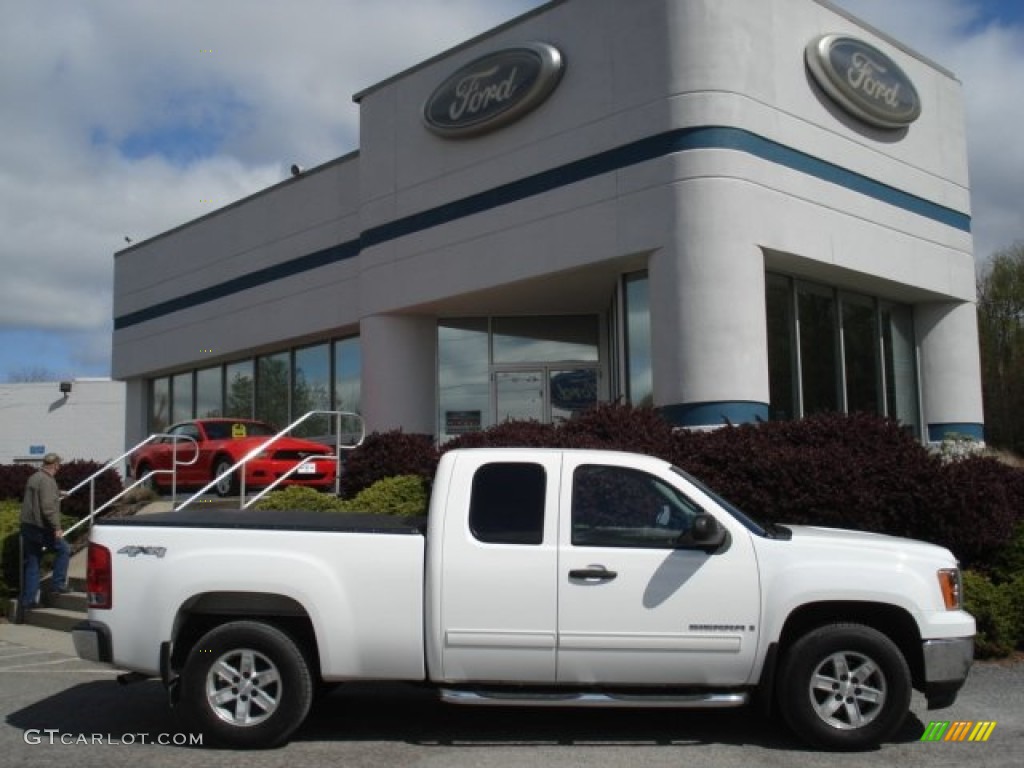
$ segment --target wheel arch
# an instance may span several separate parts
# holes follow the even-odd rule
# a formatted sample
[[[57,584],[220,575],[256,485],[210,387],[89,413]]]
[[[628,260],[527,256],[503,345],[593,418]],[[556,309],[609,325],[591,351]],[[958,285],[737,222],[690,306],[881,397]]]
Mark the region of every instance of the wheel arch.
[[[885,603],[853,601],[824,601],[803,605],[794,610],[787,618],[780,634],[776,663],[785,656],[786,652],[796,640],[818,627],[836,623],[856,623],[868,626],[889,637],[902,653],[910,670],[914,687],[919,689],[924,683],[924,667],[921,635],[917,623],[911,614],[901,607]]]
[[[175,618],[168,661],[171,672],[176,675],[183,667],[192,648],[208,632],[219,625],[242,620],[261,621],[276,627],[287,634],[303,652],[315,680],[320,680],[320,661],[318,641],[313,623],[308,613],[299,602],[287,596],[273,593],[237,592],[205,592],[190,598],[179,610]]]

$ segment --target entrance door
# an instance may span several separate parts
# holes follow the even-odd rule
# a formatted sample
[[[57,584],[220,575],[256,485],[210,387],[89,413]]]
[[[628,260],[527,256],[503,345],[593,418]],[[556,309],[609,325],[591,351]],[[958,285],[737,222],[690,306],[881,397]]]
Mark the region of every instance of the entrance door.
[[[524,369],[520,370],[497,370],[494,375],[496,415],[496,424],[509,420],[532,420],[540,422],[546,421],[546,383],[544,371],[540,369]]]

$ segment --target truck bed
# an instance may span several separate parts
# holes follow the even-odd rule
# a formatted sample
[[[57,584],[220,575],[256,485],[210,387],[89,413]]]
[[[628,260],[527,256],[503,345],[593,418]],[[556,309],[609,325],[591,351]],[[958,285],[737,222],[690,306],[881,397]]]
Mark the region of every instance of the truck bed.
[[[364,533],[410,535],[424,535],[426,527],[426,517],[409,518],[367,513],[345,513],[304,510],[257,510],[205,509],[198,507],[179,511],[173,511],[119,518],[100,519],[95,524],[106,526],[197,528],[205,529],[214,528],[261,530],[321,531],[341,533]]]

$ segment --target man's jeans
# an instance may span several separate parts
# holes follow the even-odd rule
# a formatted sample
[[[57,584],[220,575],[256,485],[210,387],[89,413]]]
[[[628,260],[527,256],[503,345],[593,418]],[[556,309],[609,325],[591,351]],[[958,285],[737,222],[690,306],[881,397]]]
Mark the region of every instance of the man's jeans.
[[[41,561],[45,549],[55,550],[56,555],[52,575],[51,586],[61,589],[66,587],[68,569],[70,557],[70,547],[63,538],[56,538],[52,530],[22,523],[21,528],[21,536],[24,558],[24,572],[22,590],[20,601],[22,605],[31,605],[37,603],[40,584]]]

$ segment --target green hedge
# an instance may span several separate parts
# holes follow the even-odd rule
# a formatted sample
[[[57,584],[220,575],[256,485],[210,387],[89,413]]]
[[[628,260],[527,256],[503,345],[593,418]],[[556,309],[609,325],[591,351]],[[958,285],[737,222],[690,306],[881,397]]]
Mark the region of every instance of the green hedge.
[[[426,483],[420,475],[405,475],[380,479],[351,499],[340,499],[308,487],[294,486],[268,494],[254,506],[258,509],[331,511],[372,513],[402,516],[421,516],[427,514],[428,492]]]
[[[963,574],[965,609],[975,617],[977,623],[976,654],[977,658],[1003,657],[1024,646],[1024,573],[1017,574],[1012,580],[999,583],[978,572],[967,571]]]

